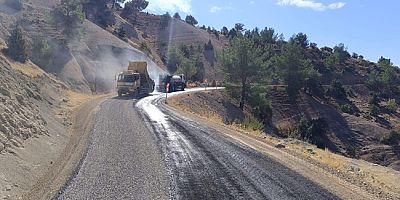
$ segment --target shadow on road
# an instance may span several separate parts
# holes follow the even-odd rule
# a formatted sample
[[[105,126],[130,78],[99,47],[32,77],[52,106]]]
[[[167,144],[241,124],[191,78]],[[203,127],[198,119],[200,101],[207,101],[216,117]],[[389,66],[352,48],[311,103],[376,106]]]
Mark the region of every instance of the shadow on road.
[[[148,96],[151,96],[149,95],[124,95],[120,97],[118,96],[112,97],[112,99],[125,100],[138,100],[144,98]]]

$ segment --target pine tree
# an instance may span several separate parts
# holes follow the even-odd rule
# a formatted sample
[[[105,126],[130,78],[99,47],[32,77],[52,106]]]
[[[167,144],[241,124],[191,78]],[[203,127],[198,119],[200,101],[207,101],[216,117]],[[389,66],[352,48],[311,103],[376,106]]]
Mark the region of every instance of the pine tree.
[[[12,31],[11,35],[8,39],[7,44],[8,42],[8,48],[6,51],[7,54],[15,60],[21,62],[26,62],[28,58],[28,52],[27,43],[24,36],[22,29],[20,26],[16,26],[14,30]]]

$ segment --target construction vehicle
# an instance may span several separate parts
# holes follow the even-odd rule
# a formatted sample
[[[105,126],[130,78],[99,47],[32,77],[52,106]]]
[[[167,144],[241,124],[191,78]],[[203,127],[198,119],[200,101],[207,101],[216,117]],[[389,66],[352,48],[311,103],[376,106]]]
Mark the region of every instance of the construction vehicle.
[[[154,91],[155,82],[150,78],[147,69],[147,62],[143,61],[136,61],[132,62],[129,62],[128,70],[122,72],[118,74],[117,79],[117,86],[118,96],[120,97],[125,94],[138,95],[147,95]]]
[[[186,79],[184,74],[180,74],[176,75],[172,75],[160,76],[159,81],[160,79],[160,81],[159,85],[161,86],[160,88],[163,92],[167,92],[167,86],[168,88],[168,92],[183,91],[186,87]]]

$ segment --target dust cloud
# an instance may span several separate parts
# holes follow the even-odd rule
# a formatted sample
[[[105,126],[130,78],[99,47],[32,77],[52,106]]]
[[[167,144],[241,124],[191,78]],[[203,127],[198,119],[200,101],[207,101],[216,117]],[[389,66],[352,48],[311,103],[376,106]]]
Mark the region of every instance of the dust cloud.
[[[134,61],[146,61],[148,64],[148,71],[150,78],[154,80],[155,84],[157,85],[159,81],[159,76],[163,75],[168,73],[155,64],[148,56],[141,52],[129,46],[125,48],[119,48],[112,46],[100,46],[94,53],[95,55],[91,62],[85,63],[83,60],[78,58],[82,55],[73,55],[78,61],[81,65],[83,73],[86,79],[91,87],[92,91],[111,91],[115,88],[116,84],[115,78],[118,73],[128,68],[129,62]]]

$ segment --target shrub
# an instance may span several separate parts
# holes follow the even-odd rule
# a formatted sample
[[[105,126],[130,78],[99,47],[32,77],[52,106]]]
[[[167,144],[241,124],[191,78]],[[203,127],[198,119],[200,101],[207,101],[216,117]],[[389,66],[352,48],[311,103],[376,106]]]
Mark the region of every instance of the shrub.
[[[127,41],[127,33],[122,25],[121,27],[119,27],[116,33],[119,38],[125,41]]]
[[[395,99],[390,99],[387,103],[387,108],[392,112],[396,112],[398,107],[398,106]]]
[[[324,147],[323,136],[327,131],[328,129],[328,124],[324,118],[320,118],[309,120],[302,118],[299,123],[297,127],[297,129],[292,135],[292,137],[306,141],[314,144],[318,146],[319,147]]]
[[[370,115],[376,117],[379,115],[380,111],[379,107],[373,104],[371,104],[369,105]]]
[[[270,123],[272,119],[272,110],[271,103],[267,100],[265,92],[262,92],[265,90],[259,89],[261,88],[252,87],[249,92],[249,102],[252,108],[252,112],[253,116],[257,118],[262,122],[266,124]]]
[[[389,145],[394,145],[400,142],[400,132],[397,130],[391,130],[389,133],[385,134],[381,140],[382,143]]]
[[[342,112],[350,114],[353,114],[354,112],[353,108],[350,106],[352,105],[346,104],[345,105],[341,105],[340,108]]]
[[[375,105],[379,105],[380,100],[379,99],[377,94],[375,93],[373,93],[370,98],[369,100],[369,104]]]
[[[10,36],[7,41],[8,49],[5,50],[5,53],[13,59],[20,62],[26,62],[28,59],[28,46],[23,32],[21,27],[17,26],[16,26],[14,30],[12,31]]]
[[[32,59],[36,64],[45,69],[48,69],[52,63],[53,53],[53,48],[51,47],[46,39],[42,39],[38,38],[34,41],[32,52]]]
[[[151,55],[152,54],[151,51],[146,42],[142,42],[140,45],[139,49],[143,52],[148,55]]]
[[[331,84],[329,89],[328,90],[328,95],[329,95],[336,98],[341,99],[345,99],[347,96],[346,91],[343,87],[341,82],[337,80],[334,80]]]
[[[260,122],[255,118],[251,116],[246,116],[244,120],[241,124],[241,127],[247,130],[260,131],[262,131],[264,127],[263,123]]]

